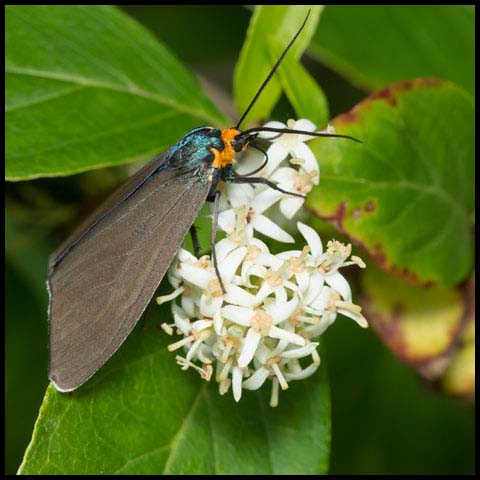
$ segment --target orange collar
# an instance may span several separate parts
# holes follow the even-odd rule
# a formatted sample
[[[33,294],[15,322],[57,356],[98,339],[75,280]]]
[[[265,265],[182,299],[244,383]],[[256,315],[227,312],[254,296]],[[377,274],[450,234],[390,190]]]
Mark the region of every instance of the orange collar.
[[[224,149],[221,151],[215,148],[211,149],[214,154],[214,159],[212,165],[215,168],[224,168],[233,162],[233,159],[236,153],[231,145],[231,141],[240,133],[238,129],[232,128],[228,128],[221,131],[221,137],[224,144]]]

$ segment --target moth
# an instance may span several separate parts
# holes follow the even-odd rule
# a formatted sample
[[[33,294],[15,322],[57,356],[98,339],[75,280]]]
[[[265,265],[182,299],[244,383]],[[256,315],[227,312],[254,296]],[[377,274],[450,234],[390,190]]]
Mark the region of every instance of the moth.
[[[288,194],[299,195],[281,189],[274,183],[262,177],[254,176],[262,167],[247,175],[240,175],[233,169],[233,160],[236,154],[254,146],[259,132],[298,133],[319,137],[353,138],[341,135],[262,127],[241,130],[240,126],[307,22],[308,14],[303,23],[286,47],[255,95],[235,127],[220,129],[203,126],[190,131],[174,145],[148,163],[115,192],[88,218],[71,235],[50,257],[47,286],[49,294],[49,378],[58,391],[69,392],[84,384],[117,350],[133,329],[152,298],[188,232],[192,232],[194,247],[199,249],[193,224],[205,200],[214,202],[211,240],[213,261],[222,287],[221,279],[216,262],[215,250],[216,224],[220,194],[217,188],[219,182],[250,183],[262,183]]]

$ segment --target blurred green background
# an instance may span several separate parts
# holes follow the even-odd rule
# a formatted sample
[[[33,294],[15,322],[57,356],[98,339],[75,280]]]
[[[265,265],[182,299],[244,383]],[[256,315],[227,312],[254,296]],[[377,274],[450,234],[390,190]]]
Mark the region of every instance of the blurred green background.
[[[365,331],[341,317],[325,336],[332,400],[332,431],[331,474],[392,473],[465,474],[474,472],[474,411],[468,404],[447,398],[431,391],[422,384],[413,370],[402,363],[385,348],[372,330]],[[99,203],[126,174],[124,166],[67,177],[6,184],[6,474],[15,474],[28,443],[47,383],[47,298],[45,284],[48,255],[75,224]],[[130,6],[122,8],[149,29],[198,75],[230,95],[234,66],[241,48],[251,14],[248,9],[237,6],[163,6]],[[328,98],[332,117],[349,109],[368,94],[369,86],[358,76],[354,86],[342,76],[312,57],[305,56],[304,64],[323,88]],[[283,97],[272,116],[281,119],[294,115]],[[319,25],[335,25],[334,6],[328,6]]]

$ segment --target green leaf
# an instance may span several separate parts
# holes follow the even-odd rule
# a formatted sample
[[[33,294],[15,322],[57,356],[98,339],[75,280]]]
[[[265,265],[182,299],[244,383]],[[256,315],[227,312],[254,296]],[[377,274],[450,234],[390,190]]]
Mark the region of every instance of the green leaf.
[[[117,9],[106,6],[10,6],[6,11],[6,177],[10,180],[21,180],[44,176],[65,175],[151,156],[174,143],[190,129],[203,124],[222,124],[225,120],[202,93],[190,74],[169,51],[142,27]]]
[[[321,165],[320,185],[310,194],[307,205],[319,216],[332,222],[336,227],[362,246],[384,267],[404,277],[421,283],[438,282],[446,286],[455,285],[468,275],[473,265],[473,240],[471,231],[474,205],[474,102],[472,97],[454,84],[429,80],[416,80],[397,84],[364,100],[351,111],[332,120],[338,133],[351,135],[362,140],[362,144],[340,139],[317,139],[310,144]]]
[[[144,25],[169,46],[186,62],[190,65],[195,65],[195,69],[201,69],[225,61],[231,62],[233,56],[237,55],[241,48],[244,36],[251,14],[245,6],[228,4],[218,5],[187,5],[183,4],[157,5],[152,4],[148,5],[141,4],[127,5],[123,4],[120,8]],[[199,26],[201,26],[201,36],[199,32]]]
[[[427,288],[410,285],[399,279],[387,274],[372,265],[362,274],[363,297],[361,301],[365,316],[385,343],[395,355],[418,370],[420,374],[430,379],[436,379],[448,365],[447,356],[457,342],[464,314],[464,301],[460,289],[435,286]]]
[[[52,251],[53,247],[48,237],[49,232],[47,228],[41,226],[31,215],[27,210],[10,202],[8,203],[5,227],[5,252],[7,260],[13,269],[21,276],[29,287],[30,292],[35,295],[38,302],[46,308],[48,299],[45,281],[47,274],[47,269],[48,257]]]
[[[47,372],[47,302],[45,297],[43,302],[38,301],[38,296],[25,279],[23,273],[8,261],[6,265],[5,276],[6,287],[5,296],[5,356],[6,360],[5,371],[5,463],[6,474],[14,474],[18,468],[24,451],[30,439],[32,430],[45,389],[48,383]]]
[[[6,474],[14,474],[18,468],[24,451],[30,439],[32,430],[45,389],[48,383],[47,368],[48,325],[47,318],[48,299],[45,284],[48,257],[52,248],[48,236],[48,229],[42,226],[38,216],[32,216],[31,212],[12,202],[7,202],[5,225],[6,284],[5,295],[5,343],[6,363],[5,367],[6,457]]]
[[[268,406],[270,391],[245,392],[237,405],[230,392],[221,398],[216,385],[202,381],[194,370],[183,372],[175,362],[175,354],[167,352],[166,345],[172,341],[160,328],[162,317],[161,309],[154,306],[119,351],[87,384],[71,394],[59,394],[51,385],[47,390],[32,439],[19,473],[26,474],[233,474],[327,473],[330,436],[330,413],[329,394],[325,369],[321,368],[311,379],[293,382],[287,392],[281,392],[279,406],[273,409]],[[163,317],[171,315],[164,307]]]
[[[328,106],[326,97],[323,91],[312,76],[308,72],[294,57],[287,55],[283,60],[278,69],[278,74],[283,91],[284,90],[289,101],[295,109],[295,113],[298,118],[306,118],[310,120],[318,126],[325,126],[329,119]],[[282,53],[284,45],[273,37],[268,40],[270,56],[272,63],[276,61]]]
[[[300,27],[310,9],[311,12],[307,24],[287,55],[298,60],[313,36],[323,6],[295,6],[278,5],[274,6],[256,6],[238,62],[235,69],[234,80],[234,97],[240,115],[244,112],[275,63],[270,57],[268,39],[272,37],[279,41],[284,49]],[[282,87],[278,78],[274,75],[243,123],[245,125],[254,120],[267,117],[280,97]]]
[[[470,93],[474,93],[475,83],[474,69],[475,65],[474,47],[475,39],[475,11],[473,6],[445,5],[328,5],[323,14],[321,23],[310,45],[309,52],[320,58],[323,62],[355,84],[368,90],[374,90],[387,86],[391,83],[411,78],[432,76],[453,81],[467,89]]]
[[[338,317],[334,325],[323,334],[327,349],[333,411],[331,460],[329,474],[334,475],[386,475],[393,472],[406,475],[459,474],[471,475],[475,470],[475,412],[473,408],[435,393],[420,381],[416,372],[393,356],[378,340],[371,329],[363,330],[350,320]]]

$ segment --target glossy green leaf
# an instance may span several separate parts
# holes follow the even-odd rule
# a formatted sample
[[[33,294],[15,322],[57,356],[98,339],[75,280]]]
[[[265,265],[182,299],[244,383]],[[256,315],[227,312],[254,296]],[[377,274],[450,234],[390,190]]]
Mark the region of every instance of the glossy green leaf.
[[[324,366],[310,379],[291,383],[289,390],[280,393],[280,404],[275,410],[268,406],[270,393],[267,384],[266,391],[245,392],[237,405],[230,392],[221,398],[215,384],[203,382],[193,370],[183,372],[175,362],[175,354],[167,352],[165,345],[173,340],[160,329],[161,308],[152,305],[151,310],[122,347],[102,369],[84,386],[70,394],[59,394],[51,385],[47,390],[31,443],[27,451],[20,473],[25,474],[279,474],[312,474],[327,473],[330,436],[330,412],[329,395]],[[167,309],[163,309],[163,316],[170,315]]]
[[[294,109],[297,118],[306,118],[310,120],[320,127],[325,126],[329,119],[328,106],[326,97],[323,91],[316,81],[302,65],[302,64],[293,57],[287,55],[283,60],[278,69],[278,76],[280,80],[281,86]],[[284,49],[284,45],[273,37],[271,37],[268,42],[270,57],[273,62],[278,59]]]
[[[6,177],[10,180],[21,180],[44,176],[64,175],[129,161],[157,153],[175,142],[191,128],[204,124],[223,124],[225,119],[202,93],[190,74],[169,51],[141,26],[112,6],[10,6],[6,11]]]
[[[240,115],[244,112],[275,63],[271,58],[269,51],[268,38],[272,37],[279,41],[285,48],[302,24],[309,10],[310,15],[304,29],[288,53],[290,57],[298,60],[310,41],[316,29],[318,19],[323,8],[322,6],[290,6],[284,5],[266,6],[262,5],[255,8],[241,53],[235,69],[234,80],[234,97]],[[274,75],[242,125],[247,125],[249,121],[257,120],[268,116],[278,100],[282,89],[279,79]]]
[[[324,12],[318,29],[310,45],[309,52],[318,57],[326,64],[360,87],[373,90],[387,86],[391,83],[418,77],[436,77],[456,82],[474,94],[475,79],[474,75],[475,61],[475,11],[473,6],[455,5],[328,5]]]
[[[314,189],[307,200],[308,205],[316,214],[332,222],[336,227],[365,248],[375,260],[384,267],[404,277],[421,283],[438,282],[447,286],[455,285],[468,275],[473,265],[473,251],[472,224],[474,204],[474,100],[468,93],[451,83],[428,80],[416,80],[397,84],[364,100],[351,111],[332,120],[338,133],[351,135],[362,140],[361,144],[349,140],[331,139],[318,139],[310,143],[321,165],[320,186]]]

